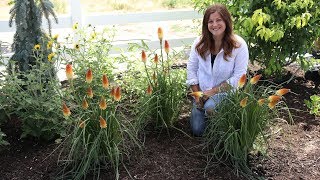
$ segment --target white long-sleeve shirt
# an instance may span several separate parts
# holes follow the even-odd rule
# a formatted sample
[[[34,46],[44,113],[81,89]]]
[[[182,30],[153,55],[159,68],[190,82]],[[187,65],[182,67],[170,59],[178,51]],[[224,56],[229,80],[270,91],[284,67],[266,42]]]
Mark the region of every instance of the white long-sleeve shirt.
[[[201,90],[204,91],[211,89],[216,86],[220,85],[224,80],[234,88],[237,88],[240,77],[247,72],[248,63],[249,57],[248,48],[246,42],[240,36],[236,35],[236,37],[239,47],[233,49],[231,56],[227,56],[227,62],[223,57],[224,53],[223,49],[217,54],[212,68],[211,63],[211,55],[210,53],[206,56],[204,60],[196,50],[195,48],[200,39],[200,37],[197,38],[192,45],[188,63],[187,64],[187,80],[186,82],[188,86],[192,85],[199,84]]]

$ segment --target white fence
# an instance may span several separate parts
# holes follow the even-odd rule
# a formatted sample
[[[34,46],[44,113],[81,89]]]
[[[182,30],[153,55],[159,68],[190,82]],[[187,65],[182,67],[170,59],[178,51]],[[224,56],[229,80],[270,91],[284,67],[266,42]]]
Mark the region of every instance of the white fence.
[[[135,13],[119,14],[104,14],[92,15],[84,16],[81,10],[81,6],[80,1],[76,0],[69,0],[70,5],[71,9],[71,15],[66,17],[67,16],[59,16],[58,18],[59,24],[52,23],[52,29],[53,31],[61,29],[71,29],[74,23],[78,22],[80,25],[85,26],[90,24],[94,26],[104,26],[111,25],[124,26],[129,24],[138,23],[146,23],[154,25],[161,24],[166,24],[162,22],[174,21],[178,21],[178,23],[184,20],[189,20],[198,19],[202,17],[199,13],[193,10],[179,10],[156,12]],[[190,45],[194,39],[197,33],[193,33],[191,36],[177,37],[172,37],[168,39],[171,47],[179,47],[185,45]],[[127,43],[135,40],[132,37],[119,40],[115,40],[114,45],[116,49],[123,49],[127,47]],[[8,21],[0,21],[0,33],[13,33],[15,30],[15,26],[13,23],[13,27],[8,27]],[[138,39],[144,39],[151,49],[158,45],[157,39],[153,38],[149,36],[149,38],[138,37],[134,35],[136,41]],[[158,27],[154,27],[155,31],[150,33],[156,34],[156,29]],[[46,27],[46,23],[44,19],[43,26]],[[0,41],[6,41],[1,39],[0,39]],[[163,26],[164,30],[167,29]],[[190,28],[192,25],[190,23]],[[122,32],[125,34],[127,32]]]

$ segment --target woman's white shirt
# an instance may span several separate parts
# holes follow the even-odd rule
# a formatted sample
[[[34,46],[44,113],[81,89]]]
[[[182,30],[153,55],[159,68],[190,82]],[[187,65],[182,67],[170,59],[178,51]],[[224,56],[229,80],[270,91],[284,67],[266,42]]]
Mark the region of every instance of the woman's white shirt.
[[[233,49],[231,57],[227,56],[227,61],[223,57],[224,53],[223,49],[217,54],[212,68],[211,63],[211,56],[210,52],[205,58],[205,61],[198,53],[195,48],[200,39],[200,37],[197,38],[192,45],[188,63],[187,64],[187,80],[186,82],[188,86],[192,85],[199,84],[201,90],[204,91],[211,89],[219,85],[225,81],[229,84],[234,88],[237,88],[240,77],[247,72],[249,57],[248,48],[246,42],[240,36],[236,35],[237,42],[239,47]]]

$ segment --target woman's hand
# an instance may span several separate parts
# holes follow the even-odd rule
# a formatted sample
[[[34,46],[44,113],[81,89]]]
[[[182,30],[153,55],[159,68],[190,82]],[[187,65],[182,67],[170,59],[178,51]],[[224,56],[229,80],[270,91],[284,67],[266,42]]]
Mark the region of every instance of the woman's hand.
[[[203,92],[204,96],[206,96],[208,98],[218,93],[219,93],[219,88],[217,87],[215,87],[209,90],[207,90]]]
[[[224,82],[219,85],[215,87],[214,87],[211,89],[203,92],[203,94],[209,97],[210,97],[216,94],[223,92],[225,92],[231,89],[231,86],[226,82]]]

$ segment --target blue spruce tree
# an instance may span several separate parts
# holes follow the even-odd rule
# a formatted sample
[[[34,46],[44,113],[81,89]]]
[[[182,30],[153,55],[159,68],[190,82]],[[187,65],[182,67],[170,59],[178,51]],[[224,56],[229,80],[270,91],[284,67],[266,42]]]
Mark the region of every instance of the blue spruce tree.
[[[13,0],[13,6],[10,12],[9,26],[12,27],[13,21],[14,20],[16,28],[16,32],[14,36],[14,41],[12,47],[14,53],[11,58],[15,63],[16,69],[22,72],[26,72],[32,68],[35,63],[36,59],[33,55],[33,47],[37,44],[42,44],[41,49],[39,52],[44,54],[42,61],[44,62],[48,62],[47,55],[52,52],[51,48],[47,49],[47,47],[42,45],[48,43],[48,38],[45,34],[41,27],[42,23],[42,15],[47,19],[48,25],[49,34],[51,37],[51,22],[49,18],[51,14],[54,18],[55,22],[58,23],[57,18],[53,10],[53,4],[48,0]]]

